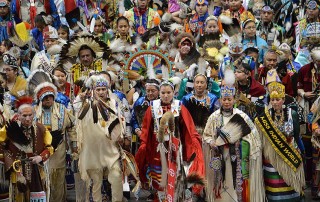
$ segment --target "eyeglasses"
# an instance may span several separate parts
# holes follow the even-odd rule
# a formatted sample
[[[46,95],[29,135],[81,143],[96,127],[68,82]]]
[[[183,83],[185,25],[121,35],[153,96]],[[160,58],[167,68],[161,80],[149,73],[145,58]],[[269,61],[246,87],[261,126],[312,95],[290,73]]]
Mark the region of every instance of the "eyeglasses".
[[[15,69],[6,68],[2,70],[5,72],[13,71]]]
[[[254,26],[250,27],[246,27],[245,29],[250,30],[255,30],[257,28]]]

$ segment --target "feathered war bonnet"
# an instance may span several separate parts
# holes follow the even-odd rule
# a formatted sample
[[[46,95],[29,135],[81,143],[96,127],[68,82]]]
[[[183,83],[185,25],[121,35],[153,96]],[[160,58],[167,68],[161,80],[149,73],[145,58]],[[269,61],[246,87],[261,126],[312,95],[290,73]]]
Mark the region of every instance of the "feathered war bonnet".
[[[73,38],[74,39],[68,41],[65,45],[63,45],[60,55],[62,63],[68,59],[74,57],[78,57],[79,51],[83,46],[87,46],[93,53],[95,55],[98,57],[102,57],[104,59],[108,59],[111,54],[111,51],[108,46],[97,38],[91,35],[85,34],[87,35],[77,36]]]

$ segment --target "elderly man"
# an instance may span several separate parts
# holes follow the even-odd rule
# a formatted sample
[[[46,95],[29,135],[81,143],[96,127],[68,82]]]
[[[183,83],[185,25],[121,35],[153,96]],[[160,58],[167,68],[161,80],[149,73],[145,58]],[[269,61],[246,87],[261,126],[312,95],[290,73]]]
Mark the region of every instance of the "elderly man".
[[[45,179],[48,180],[47,176],[43,168],[43,164],[50,156],[53,152],[53,149],[51,145],[52,137],[48,130],[41,124],[34,121],[34,110],[32,106],[33,99],[30,97],[20,97],[16,105],[18,112],[18,120],[14,120],[8,121],[5,127],[0,130],[0,153],[2,153],[0,161],[3,161],[5,166],[5,174],[10,177],[10,185],[11,187],[9,195],[10,200],[17,202],[32,201],[46,201],[46,196],[44,184]],[[4,179],[4,176],[0,176],[1,179]],[[44,173],[45,175],[40,175],[40,173]]]
[[[74,154],[77,149],[75,127],[74,123],[75,119],[73,115],[71,115],[64,105],[54,101],[57,93],[57,89],[53,84],[48,82],[44,82],[39,85],[35,90],[35,96],[37,101],[36,112],[36,118],[38,122],[43,124],[52,134],[52,145],[56,152],[50,157],[49,165],[50,185],[50,201],[66,201],[66,182],[65,184],[66,166],[65,162],[66,156],[66,135],[68,135],[68,138],[71,142],[71,150]]]
[[[93,201],[102,201],[101,189],[104,169],[108,172],[108,180],[111,185],[112,193],[112,202],[121,202],[123,199],[122,173],[119,160],[120,156],[119,145],[122,141],[126,130],[125,125],[124,117],[122,117],[117,101],[109,98],[108,89],[108,81],[102,76],[97,76],[95,75],[90,77],[86,84],[87,87],[92,90],[92,94],[91,101],[88,100],[85,93],[80,93],[79,97],[83,100],[82,108],[79,113],[79,119],[77,122],[77,127],[79,159],[79,169],[82,180],[86,181],[87,185],[87,200],[89,199],[90,187],[92,181],[92,195]]]

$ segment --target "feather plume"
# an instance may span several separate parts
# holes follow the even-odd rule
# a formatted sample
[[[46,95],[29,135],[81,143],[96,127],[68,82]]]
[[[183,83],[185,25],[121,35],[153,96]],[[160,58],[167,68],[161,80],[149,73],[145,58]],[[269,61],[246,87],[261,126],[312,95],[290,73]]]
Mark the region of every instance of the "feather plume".
[[[119,72],[121,70],[121,66],[117,64],[112,64],[111,67],[114,68],[116,72]]]
[[[169,79],[175,86],[181,83],[181,78],[176,76],[177,77],[172,77]]]
[[[193,186],[194,185],[205,186],[205,179],[198,174],[196,173],[190,173],[186,178],[185,180],[187,184],[187,188],[189,188]]]
[[[108,71],[109,75],[110,74],[112,81],[117,81],[118,79],[116,74],[112,71]]]
[[[83,33],[89,33],[89,31],[87,29],[83,24],[78,21],[77,20],[77,25],[81,28]]]
[[[184,71],[184,75],[189,78],[193,78],[194,77],[195,69],[199,66],[196,64],[192,64],[188,69]]]
[[[155,47],[156,45],[156,40],[157,40],[156,36],[152,36],[149,40],[150,47]]]
[[[93,33],[94,32],[95,22],[96,21],[95,17],[92,17],[92,19],[90,23],[90,28],[89,29],[90,33]]]
[[[205,75],[206,69],[208,65],[208,63],[203,58],[199,58],[198,63],[198,73],[201,74]]]
[[[108,60],[104,59],[102,59],[102,71],[106,71],[106,69],[108,65]]]
[[[117,54],[112,54],[112,56],[115,60],[121,62],[122,60],[123,62],[125,58],[123,54],[121,53]]]
[[[149,79],[155,79],[156,77],[152,64],[149,64],[147,68],[147,75]]]
[[[98,122],[98,101],[97,100],[93,100],[91,103],[91,105],[93,116],[93,122],[96,123]]]
[[[62,48],[60,45],[56,44],[55,44],[51,46],[47,51],[49,54],[54,55],[60,53],[60,52]]]
[[[169,56],[173,58],[175,57],[178,52],[178,49],[174,48],[172,49],[170,49],[169,52]]]
[[[170,25],[170,32],[172,32],[176,30],[182,30],[183,28],[183,26],[182,25],[177,23],[174,23]]]
[[[168,80],[169,79],[169,75],[168,68],[164,65],[161,66],[162,74],[162,79],[164,80]]]
[[[219,18],[220,22],[224,24],[230,25],[234,23],[233,22],[232,18],[229,17],[225,15],[220,15]]]
[[[120,38],[118,39],[113,40],[110,44],[110,46],[109,46],[113,53],[124,52],[125,50],[125,45],[123,41]]]
[[[68,72],[70,72],[70,68],[71,69],[73,65],[70,61],[67,61],[63,64],[63,68]]]
[[[235,76],[234,71],[230,69],[226,69],[224,73],[224,79],[225,85],[229,86],[233,86],[235,82]]]
[[[162,20],[164,22],[170,22],[172,17],[172,14],[171,14],[167,12],[164,14],[163,13]]]
[[[162,44],[161,44],[159,48],[164,51],[166,51],[168,46],[169,42],[168,40],[164,40]]]
[[[120,0],[119,3],[119,14],[123,15],[125,11],[124,2],[124,0]]]
[[[196,5],[196,1],[195,0],[191,0],[190,3],[190,8],[193,10],[195,10]]]

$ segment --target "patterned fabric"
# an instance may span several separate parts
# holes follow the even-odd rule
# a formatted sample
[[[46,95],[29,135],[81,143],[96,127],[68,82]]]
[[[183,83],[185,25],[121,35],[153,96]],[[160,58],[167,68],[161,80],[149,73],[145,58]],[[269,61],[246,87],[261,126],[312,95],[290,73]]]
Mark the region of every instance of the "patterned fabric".
[[[266,195],[268,199],[269,202],[278,201],[284,202],[289,201],[291,202],[300,201],[300,198],[299,193],[295,192],[293,188],[287,185],[281,176],[276,170],[270,163],[270,162],[265,159],[264,159],[263,163],[264,167],[264,175],[265,183]]]

